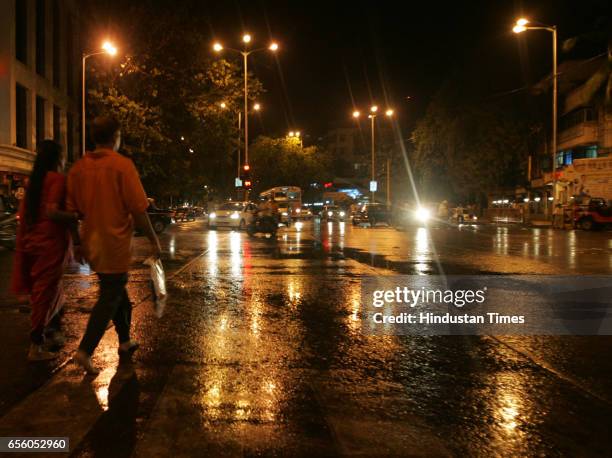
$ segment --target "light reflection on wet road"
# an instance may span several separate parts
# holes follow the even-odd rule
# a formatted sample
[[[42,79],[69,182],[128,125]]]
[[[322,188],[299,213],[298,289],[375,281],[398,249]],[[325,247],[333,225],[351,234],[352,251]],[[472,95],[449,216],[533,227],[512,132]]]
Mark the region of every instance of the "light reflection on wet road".
[[[116,359],[114,337],[108,332],[96,361],[112,370],[94,382],[101,410],[107,410],[83,439],[75,457],[107,453],[116,456],[241,456],[246,455],[321,456],[358,454],[362,456],[399,455],[610,455],[611,388],[610,338],[532,338],[364,336],[360,329],[360,278],[370,275],[501,272],[526,273],[610,273],[612,251],[608,233],[569,233],[539,229],[496,227],[441,229],[412,228],[402,233],[389,228],[354,228],[344,223],[306,225],[279,232],[279,242],[250,238],[238,232],[200,230],[197,225],[169,233],[164,240],[168,264],[178,266],[198,252],[204,253],[172,280],[167,316],[158,322],[141,306],[136,311],[136,334],[144,346],[136,361],[137,389],[127,384],[120,406],[107,395]],[[101,440],[119,431],[126,437],[112,445]],[[137,410],[127,415],[124,406],[136,402]],[[0,422],[0,434],[7,430],[5,417]]]

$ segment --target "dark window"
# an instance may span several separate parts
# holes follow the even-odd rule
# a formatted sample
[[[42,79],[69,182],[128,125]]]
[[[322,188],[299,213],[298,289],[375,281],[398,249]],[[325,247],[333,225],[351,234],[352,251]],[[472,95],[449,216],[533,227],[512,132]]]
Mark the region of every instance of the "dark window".
[[[53,138],[57,143],[61,142],[61,112],[59,107],[55,105],[53,107]]]
[[[44,76],[45,74],[45,61],[46,31],[46,26],[45,22],[46,18],[45,11],[45,0],[36,0],[36,70],[38,74]]]
[[[74,154],[74,121],[72,113],[67,113],[67,140],[66,144],[67,160],[70,162],[74,162],[75,159]]]
[[[61,73],[60,68],[60,15],[59,0],[53,0],[53,44],[52,42],[53,50],[53,85],[56,87],[60,87],[60,77]]]
[[[27,63],[27,38],[28,34],[27,19],[27,2],[23,0],[15,0],[15,50],[16,58],[23,63]]]
[[[43,140],[45,139],[45,101],[42,97],[38,96],[36,98],[36,139],[37,145]]]
[[[27,148],[27,102],[28,92],[26,88],[18,84],[16,86],[16,104],[15,108],[16,126],[16,146],[23,148]]]
[[[74,67],[73,32],[72,19],[69,15],[66,18],[65,36],[66,38],[66,64],[67,86],[67,91],[68,95],[74,95]]]

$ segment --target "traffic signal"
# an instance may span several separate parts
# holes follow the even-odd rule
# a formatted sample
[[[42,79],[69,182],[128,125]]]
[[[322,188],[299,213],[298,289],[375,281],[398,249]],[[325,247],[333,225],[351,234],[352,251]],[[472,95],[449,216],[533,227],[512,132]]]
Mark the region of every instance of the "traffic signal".
[[[242,172],[240,178],[242,182],[245,189],[250,189],[252,185],[252,182],[250,166],[249,164],[244,164],[242,168]]]

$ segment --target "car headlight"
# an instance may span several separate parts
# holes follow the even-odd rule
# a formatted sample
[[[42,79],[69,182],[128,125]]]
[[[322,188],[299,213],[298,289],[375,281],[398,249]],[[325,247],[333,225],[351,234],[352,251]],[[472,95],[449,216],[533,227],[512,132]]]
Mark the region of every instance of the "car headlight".
[[[425,223],[426,222],[430,219],[430,212],[428,209],[420,207],[416,210],[415,215],[416,219],[421,222]]]
[[[332,215],[333,217],[333,212],[329,211],[328,213],[327,211],[327,215],[331,217]]]
[[[345,212],[343,211],[342,210],[339,214],[339,216],[344,217],[345,216]]]
[[[234,220],[238,219],[240,215],[236,212],[235,212],[231,214],[230,218]]]
[[[209,214],[209,219],[214,219],[216,218],[216,214],[217,213],[213,212]]]

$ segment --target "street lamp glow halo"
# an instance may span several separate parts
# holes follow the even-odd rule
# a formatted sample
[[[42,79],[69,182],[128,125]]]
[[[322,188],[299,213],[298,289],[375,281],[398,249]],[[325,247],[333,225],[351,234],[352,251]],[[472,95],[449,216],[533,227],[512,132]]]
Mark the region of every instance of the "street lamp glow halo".
[[[390,117],[393,116],[394,112],[394,110],[392,109],[387,109],[385,113],[386,115],[386,116]]]
[[[102,45],[102,49],[108,54],[112,56],[113,56],[117,54],[117,48],[109,41],[105,41]]]
[[[376,113],[378,110],[378,106],[374,105],[370,108],[370,110],[372,113]]]
[[[252,39],[251,35],[247,33],[243,35],[242,40],[245,44],[250,43]]]
[[[512,29],[514,33],[521,33],[527,30],[527,29],[526,25],[529,24],[529,20],[528,20],[524,18],[521,18],[516,21],[515,25]]]
[[[221,43],[217,42],[215,44],[214,42],[213,49],[214,51],[219,52],[223,50],[223,45]]]
[[[261,105],[259,103],[255,103],[253,108],[254,108],[255,111],[259,111],[261,109]]]
[[[224,109],[228,106],[226,104],[225,102],[221,102],[220,105],[221,108]]]
[[[278,43],[274,42],[272,42],[269,47],[269,50],[273,51],[277,51],[279,48],[279,47]]]
[[[360,112],[356,110],[354,111],[353,111],[352,115],[354,118],[358,118],[360,116]]]

